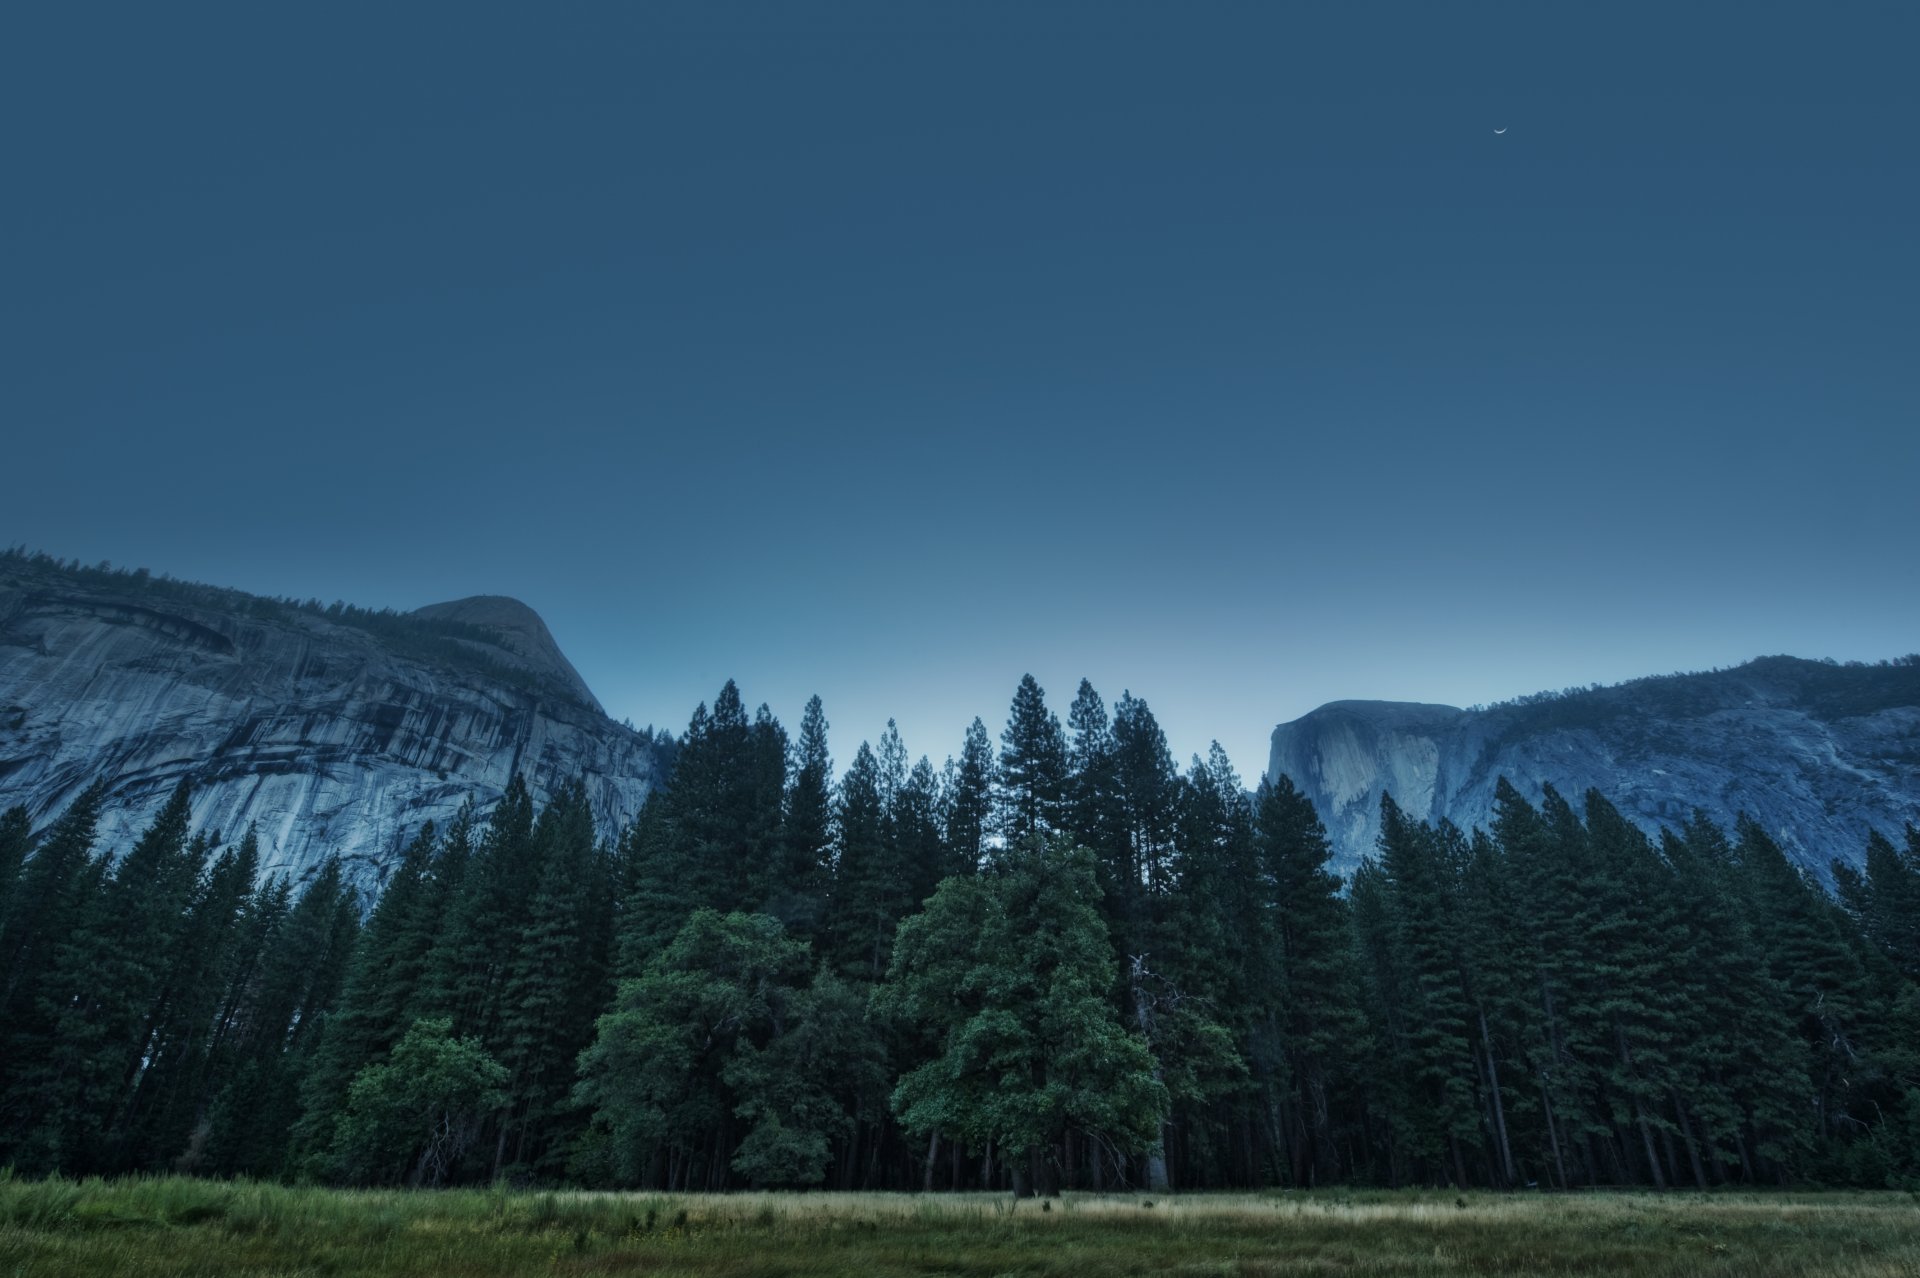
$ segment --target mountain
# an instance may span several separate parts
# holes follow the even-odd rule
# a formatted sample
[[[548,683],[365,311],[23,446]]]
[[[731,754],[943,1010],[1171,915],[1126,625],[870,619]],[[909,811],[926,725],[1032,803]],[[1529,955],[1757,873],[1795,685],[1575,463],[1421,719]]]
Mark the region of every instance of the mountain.
[[[1347,866],[1374,849],[1382,789],[1413,815],[1470,828],[1490,822],[1495,784],[1504,775],[1532,800],[1547,782],[1576,803],[1588,788],[1597,788],[1649,832],[1681,823],[1696,806],[1727,827],[1742,811],[1757,820],[1801,863],[1825,879],[1832,858],[1858,862],[1870,829],[1897,837],[1908,822],[1920,824],[1920,660],[1844,665],[1781,656],[1762,658],[1727,670],[1648,678],[1610,687],[1535,696],[1484,709],[1374,701],[1334,701],[1273,730],[1268,774],[1289,776],[1312,798]]]
[[[541,801],[572,775],[583,776],[603,834],[631,821],[665,772],[660,746],[650,735],[609,719],[534,611],[516,600],[484,595],[401,613],[293,602],[12,552],[0,557],[0,808],[24,803],[36,827],[45,826],[96,776],[111,787],[99,846],[122,851],[181,779],[193,782],[195,827],[235,836],[257,824],[265,869],[304,875],[335,853],[358,882],[377,885],[400,847],[428,818],[444,824],[471,795],[485,813],[518,771]]]

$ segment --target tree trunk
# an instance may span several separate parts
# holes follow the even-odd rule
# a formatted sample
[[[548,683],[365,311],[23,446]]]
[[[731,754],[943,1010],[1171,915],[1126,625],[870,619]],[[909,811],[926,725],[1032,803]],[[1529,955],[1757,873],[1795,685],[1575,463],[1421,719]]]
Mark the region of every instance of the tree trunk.
[[[1153,1049],[1152,1016],[1149,996],[1142,982],[1147,973],[1144,955],[1132,957],[1132,992],[1137,1025],[1153,1054],[1154,1064],[1153,1075],[1156,1082],[1164,1084],[1164,1075],[1157,1051]],[[1169,1185],[1165,1149],[1165,1131],[1166,1119],[1164,1113],[1158,1120],[1156,1138],[1146,1154],[1146,1175],[1149,1188],[1156,1191],[1166,1191]]]
[[[931,1135],[926,1161],[922,1189],[922,1193],[930,1193],[934,1190],[935,1169],[939,1155],[940,1135],[937,1129]]]
[[[1540,1080],[1544,1116],[1547,1124],[1551,1147],[1560,1187],[1564,1192],[1569,1186],[1565,1163],[1550,1096],[1550,1091],[1544,1074]]]
[[[1481,1007],[1479,1014],[1482,1048],[1485,1061],[1501,1164],[1507,1185],[1513,1186],[1517,1181],[1504,1112],[1504,1105],[1485,1010]]]

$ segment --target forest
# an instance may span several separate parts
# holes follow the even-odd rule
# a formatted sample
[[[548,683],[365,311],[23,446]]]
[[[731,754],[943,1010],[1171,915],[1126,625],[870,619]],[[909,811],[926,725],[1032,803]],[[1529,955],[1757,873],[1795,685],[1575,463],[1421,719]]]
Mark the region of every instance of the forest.
[[[1084,1190],[1360,1186],[1530,1187],[1920,1186],[1920,830],[1835,858],[1829,891],[1750,821],[1726,831],[1700,817],[1651,839],[1596,791],[1575,797],[1502,785],[1491,829],[1424,824],[1384,795],[1378,850],[1343,880],[1313,805],[1283,776],[1250,793],[1219,746],[1180,771],[1146,702],[1126,694],[1111,707],[1083,680],[1063,722],[1031,676],[1021,681],[997,749],[978,718],[944,768],[910,756],[894,726],[836,771],[818,697],[792,737],[764,706],[750,715],[732,682],[691,716],[668,779],[629,829],[596,830],[577,784],[538,804],[518,780],[491,812],[420,831],[369,900],[331,863],[300,884],[261,871],[257,837],[193,829],[184,785],[128,849],[98,847],[99,782],[37,834],[23,808],[0,815],[0,1163],[22,1175],[163,1172],[361,1186],[533,1185],[656,1189]]]

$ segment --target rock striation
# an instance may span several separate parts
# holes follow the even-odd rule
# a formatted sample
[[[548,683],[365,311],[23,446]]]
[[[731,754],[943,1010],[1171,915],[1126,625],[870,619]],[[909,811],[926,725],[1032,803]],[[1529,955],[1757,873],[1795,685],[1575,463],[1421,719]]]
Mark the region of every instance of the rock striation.
[[[1824,879],[1834,858],[1858,863],[1870,829],[1897,838],[1906,823],[1920,824],[1920,662],[1849,665],[1772,656],[1722,671],[1642,679],[1613,687],[1533,697],[1485,709],[1373,701],[1334,701],[1273,730],[1268,774],[1286,774],[1310,796],[1325,821],[1343,866],[1350,867],[1375,847],[1383,789],[1406,810],[1430,821],[1448,820],[1466,830],[1490,823],[1496,782],[1504,775],[1532,800],[1545,782],[1576,803],[1595,787],[1650,833],[1682,823],[1696,806],[1729,828],[1741,812],[1761,823],[1792,857]]]
[[[484,814],[518,772],[541,801],[574,775],[584,778],[601,832],[611,834],[635,817],[664,770],[652,736],[609,719],[533,610],[509,598],[476,597],[400,614],[301,604],[14,554],[0,560],[0,809],[20,802],[43,828],[95,777],[110,785],[100,847],[124,851],[180,780],[192,781],[196,827],[236,837],[250,825],[258,829],[265,871],[307,876],[329,855],[338,855],[355,881],[377,888],[403,844],[429,819],[444,824],[471,796]]]

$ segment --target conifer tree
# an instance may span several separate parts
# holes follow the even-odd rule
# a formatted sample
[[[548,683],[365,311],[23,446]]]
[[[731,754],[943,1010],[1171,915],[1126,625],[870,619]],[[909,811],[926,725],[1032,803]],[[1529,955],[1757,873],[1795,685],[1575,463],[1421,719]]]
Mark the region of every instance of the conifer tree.
[[[961,757],[956,765],[951,763],[951,775],[944,798],[949,873],[971,874],[978,871],[987,853],[987,837],[993,822],[992,791],[994,763],[990,739],[984,723],[976,717],[971,723],[963,742]]]
[[[1148,953],[1156,947],[1158,917],[1172,886],[1175,836],[1182,797],[1181,784],[1163,733],[1146,703],[1128,692],[1116,703],[1113,730],[1112,787],[1113,818],[1119,842],[1119,856],[1109,873],[1114,898],[1108,906],[1116,946],[1125,955]]]
[[[49,1049],[53,1017],[60,1003],[43,995],[58,947],[74,933],[88,909],[96,875],[91,870],[95,830],[106,787],[97,781],[85,788],[52,826],[20,873],[11,911],[0,920],[0,1047],[0,1142],[0,1156],[4,1156],[6,1132],[19,1132],[27,1117],[11,1090],[22,1066],[41,1057]]]
[[[296,1164],[311,1173],[326,1170],[326,1157],[353,1078],[366,1067],[382,1060],[411,1024],[409,1008],[415,1003],[439,928],[442,902],[435,885],[435,860],[441,843],[430,820],[411,840],[368,919],[350,963],[338,1010],[302,1084],[302,1115],[294,1134]]]
[[[904,913],[916,908],[928,898],[949,870],[944,839],[940,828],[938,783],[929,760],[923,755],[908,773],[907,778],[894,795],[885,817],[891,857],[902,887],[900,902]]]
[[[1686,924],[1671,935],[1676,948],[1672,959],[1688,984],[1683,1001],[1689,1020],[1677,1055],[1687,1080],[1675,1095],[1673,1114],[1695,1183],[1725,1181],[1731,1167],[1740,1178],[1753,1180],[1759,1166],[1791,1167],[1804,1160],[1809,1134],[1800,1116],[1809,1087],[1810,1059],[1806,1044],[1795,1036],[1789,993],[1770,974],[1761,942],[1739,904],[1732,849],[1722,831],[1697,810],[1680,832],[1663,838],[1663,851],[1673,873],[1673,905]]]
[[[1869,834],[1862,872],[1837,859],[1832,864],[1833,876],[1841,898],[1864,935],[1877,946],[1909,981],[1920,981],[1920,830],[1911,825],[1906,828],[1906,852],[1902,852],[1876,830]]]
[[[185,926],[153,1012],[145,1067],[120,1121],[124,1165],[137,1168],[162,1167],[191,1156],[190,1141],[212,1096],[211,1047],[229,966],[251,896],[259,859],[257,836],[251,827],[237,848],[224,849],[208,867],[189,904]]]
[[[500,1152],[515,1167],[558,1166],[564,1129],[571,1126],[566,1101],[573,1084],[576,1058],[592,1038],[594,1020],[612,998],[611,939],[612,875],[609,859],[596,844],[592,816],[583,784],[577,779],[565,785],[539,818],[533,841],[541,875],[507,959],[498,1060],[508,1070],[507,1103],[501,1131]]]
[[[790,783],[785,796],[782,825],[784,859],[778,883],[768,887],[762,909],[787,923],[796,936],[812,939],[820,926],[832,861],[832,763],[827,740],[828,726],[819,696],[811,696],[803,712]]]
[[[463,871],[459,891],[448,904],[436,943],[419,1014],[451,1016],[456,1036],[478,1035],[491,1051],[499,1046],[507,972],[526,904],[538,887],[541,866],[533,840],[534,804],[523,778],[516,775],[509,783]]]
[[[4,928],[5,920],[10,912],[13,895],[17,887],[21,869],[32,846],[30,818],[24,805],[17,805],[0,813],[0,928]]]
[[[1065,737],[1058,718],[1045,706],[1044,693],[1031,674],[1023,676],[1014,697],[1007,727],[1002,734],[1002,748],[994,784],[997,826],[1004,840],[1010,844],[1034,835],[1047,835],[1063,828],[1067,761]]]
[[[1868,973],[1842,927],[1838,909],[1788,861],[1772,838],[1756,823],[1744,817],[1738,822],[1736,855],[1747,896],[1766,944],[1770,975],[1788,990],[1799,1029],[1812,1053],[1812,1104],[1815,1139],[1838,1139],[1848,1121],[1864,1122],[1866,1116],[1851,1113],[1853,1060],[1869,1049],[1868,1006],[1870,1001]]]
[[[863,741],[839,786],[836,823],[837,845],[835,860],[829,948],[838,974],[870,983],[882,975],[896,920],[905,911],[903,883],[899,883],[888,847],[886,812],[879,761],[869,745]]]
[[[218,1173],[279,1174],[293,1152],[291,1139],[299,1118],[302,1079],[323,1045],[330,1014],[337,1005],[359,930],[357,893],[344,880],[338,859],[328,859],[290,906],[285,884],[269,884],[259,910],[271,922],[235,1018],[237,1026],[223,1046],[228,1080],[210,1107],[206,1156],[210,1169]]]
[[[1480,1138],[1469,1032],[1469,1013],[1460,965],[1458,903],[1452,863],[1462,841],[1450,825],[1438,831],[1408,818],[1385,792],[1381,798],[1380,867],[1387,895],[1390,932],[1402,961],[1392,996],[1400,1009],[1390,1043],[1400,1072],[1408,1079],[1409,1107],[1399,1116],[1406,1151],[1429,1172],[1442,1172],[1462,1188],[1467,1184],[1466,1153]]]
[[[1340,1080],[1367,1056],[1368,1043],[1356,985],[1357,966],[1339,877],[1329,870],[1334,850],[1310,800],[1283,774],[1263,782],[1255,811],[1257,869],[1247,880],[1257,913],[1246,925],[1252,1043],[1248,1053],[1261,1068],[1261,1082],[1289,1184],[1306,1185],[1335,1177],[1338,1167],[1334,1105],[1340,1097]]]
[[[27,1068],[28,1118],[21,1162],[30,1167],[98,1171],[122,1169],[126,1150],[108,1145],[138,1084],[155,1026],[155,1010],[206,855],[206,841],[189,836],[190,793],[183,781],[88,905],[71,932],[57,943],[48,975],[38,997],[52,1024],[47,1048]]]

